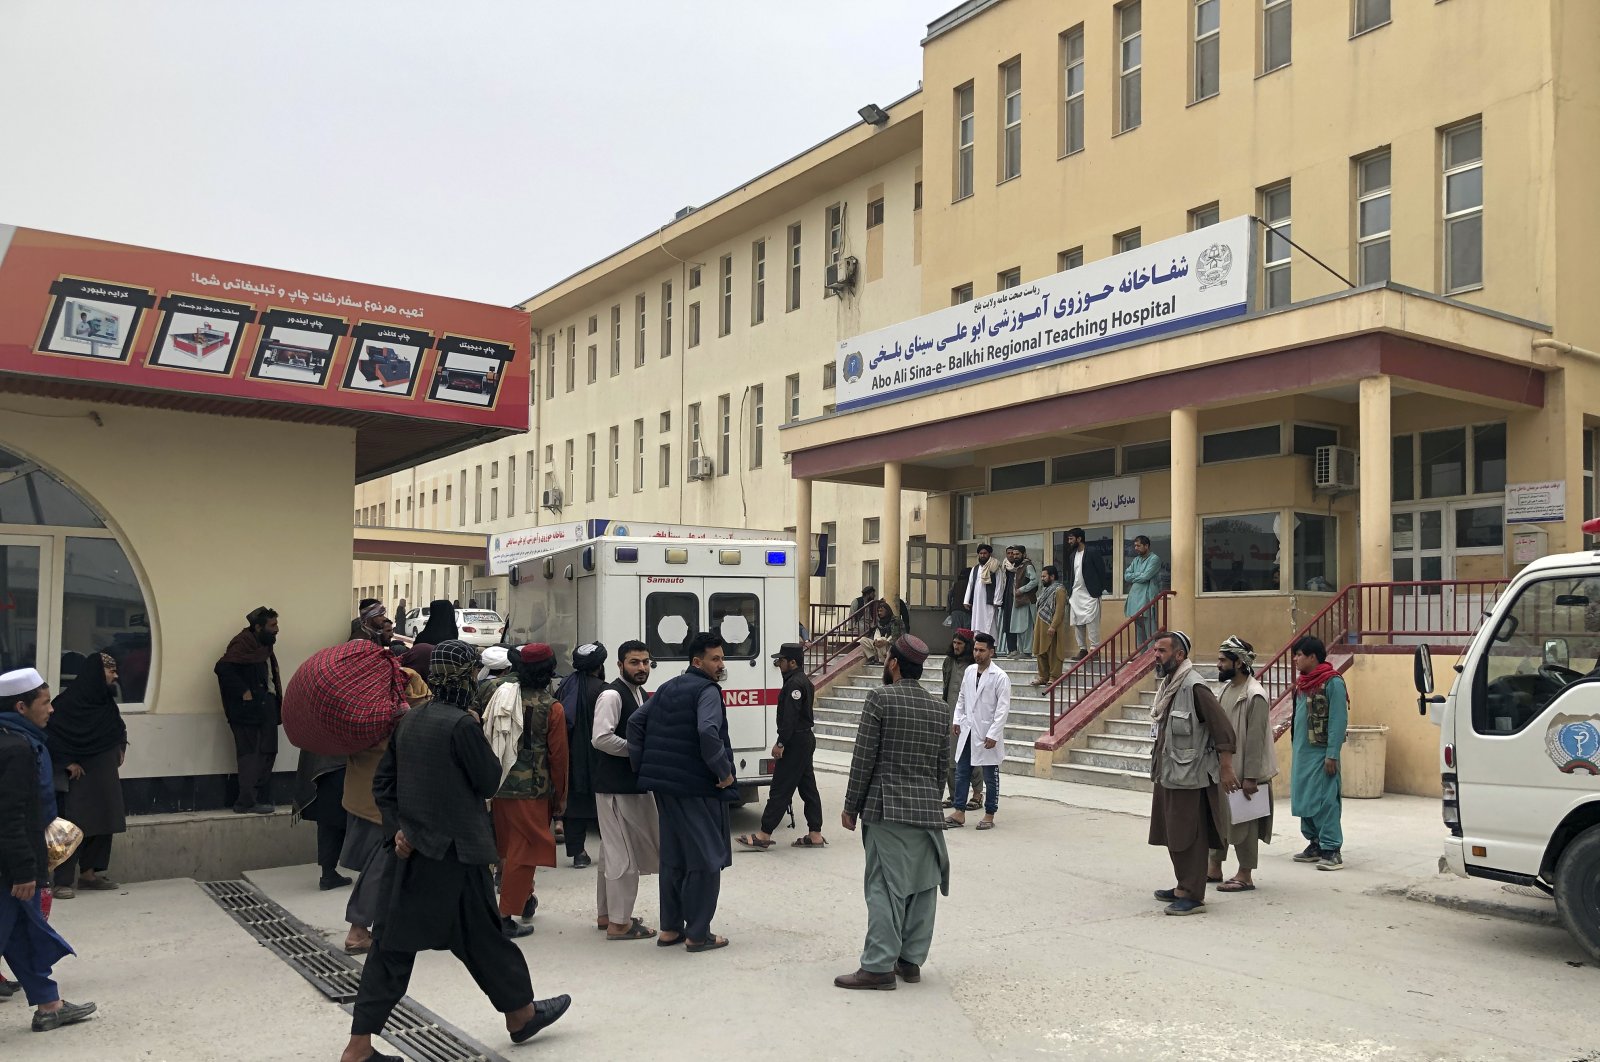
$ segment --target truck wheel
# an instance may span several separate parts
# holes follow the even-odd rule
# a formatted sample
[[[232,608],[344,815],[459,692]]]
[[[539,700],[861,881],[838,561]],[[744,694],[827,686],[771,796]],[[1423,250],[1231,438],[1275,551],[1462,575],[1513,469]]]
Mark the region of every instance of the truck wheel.
[[[1559,859],[1554,877],[1556,904],[1563,922],[1570,933],[1595,960],[1600,961],[1600,825],[1588,829],[1569,844]]]

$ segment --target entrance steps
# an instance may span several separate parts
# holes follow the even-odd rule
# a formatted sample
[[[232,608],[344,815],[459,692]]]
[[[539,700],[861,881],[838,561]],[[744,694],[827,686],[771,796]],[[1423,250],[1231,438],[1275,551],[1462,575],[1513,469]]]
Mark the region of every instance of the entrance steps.
[[[1052,776],[1061,780],[1149,792],[1153,787],[1150,777],[1154,740],[1151,730],[1150,710],[1154,703],[1157,680],[1153,674],[1143,680],[1135,698],[1116,708],[1109,709],[1077,736],[1067,751],[1067,759],[1052,765]],[[1215,666],[1195,666],[1207,682],[1216,682]]]

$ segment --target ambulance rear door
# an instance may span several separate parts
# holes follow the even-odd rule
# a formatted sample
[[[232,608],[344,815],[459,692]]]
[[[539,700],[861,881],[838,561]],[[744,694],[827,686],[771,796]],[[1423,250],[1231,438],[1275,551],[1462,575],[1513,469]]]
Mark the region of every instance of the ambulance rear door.
[[[763,652],[766,618],[763,597],[763,580],[759,578],[705,578],[704,583],[707,613],[707,629],[720,635],[727,644],[725,654],[727,677],[723,687],[738,775],[742,779],[763,774],[760,763],[775,738],[775,723],[772,717],[777,694],[776,671],[768,653]]]

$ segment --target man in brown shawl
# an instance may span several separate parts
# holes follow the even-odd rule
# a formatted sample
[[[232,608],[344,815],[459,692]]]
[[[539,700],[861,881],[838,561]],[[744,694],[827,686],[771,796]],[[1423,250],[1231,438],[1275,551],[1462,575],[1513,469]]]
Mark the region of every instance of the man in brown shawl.
[[[234,736],[238,766],[238,794],[233,811],[240,813],[270,814],[275,810],[270,795],[271,773],[278,749],[279,712],[283,694],[282,680],[273,647],[279,633],[278,612],[262,605],[246,615],[247,627],[235,635],[214,668],[218,681],[225,714]]]

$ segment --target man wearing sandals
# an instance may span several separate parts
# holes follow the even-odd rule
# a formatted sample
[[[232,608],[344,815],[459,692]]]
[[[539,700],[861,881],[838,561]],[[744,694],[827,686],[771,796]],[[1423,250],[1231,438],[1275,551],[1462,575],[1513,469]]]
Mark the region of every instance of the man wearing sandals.
[[[1258,865],[1259,843],[1270,843],[1272,834],[1272,801],[1269,782],[1278,772],[1269,716],[1268,699],[1263,686],[1253,675],[1255,656],[1252,644],[1232,635],[1219,648],[1218,673],[1222,683],[1219,699],[1242,747],[1238,771],[1242,788],[1247,797],[1266,801],[1266,816],[1229,826],[1220,846],[1211,852],[1208,882],[1221,882],[1217,891],[1228,893],[1254,891],[1253,872]],[[1237,855],[1240,868],[1234,877],[1224,882],[1222,866],[1231,843]]]
[[[595,751],[594,790],[600,831],[599,858],[595,864],[600,917],[597,928],[606,930],[607,941],[649,939],[657,934],[632,915],[641,875],[658,873],[660,845],[656,803],[650,793],[641,792],[630,762],[626,733],[630,718],[644,702],[644,687],[650,676],[652,659],[644,642],[632,640],[621,643],[617,658],[619,677],[600,694],[595,706],[591,743]]]
[[[938,893],[949,894],[949,862],[941,830],[940,793],[949,757],[947,738],[948,707],[920,684],[928,647],[914,636],[902,635],[891,648],[883,677],[884,686],[869,691],[862,709],[841,818],[842,828],[854,832],[859,818],[866,857],[864,889],[868,913],[866,940],[858,971],[835,978],[837,988],[894,991],[898,979],[918,983],[932,941]]]
[[[772,832],[788,809],[797,790],[801,797],[808,833],[792,843],[793,848],[812,849],[826,847],[827,843],[822,833],[822,806],[813,766],[815,746],[813,705],[815,690],[804,668],[804,645],[785,642],[771,659],[785,677],[776,712],[777,740],[772,750],[776,765],[767,803],[763,811],[759,831],[735,838],[743,848],[762,851],[773,846]]]

